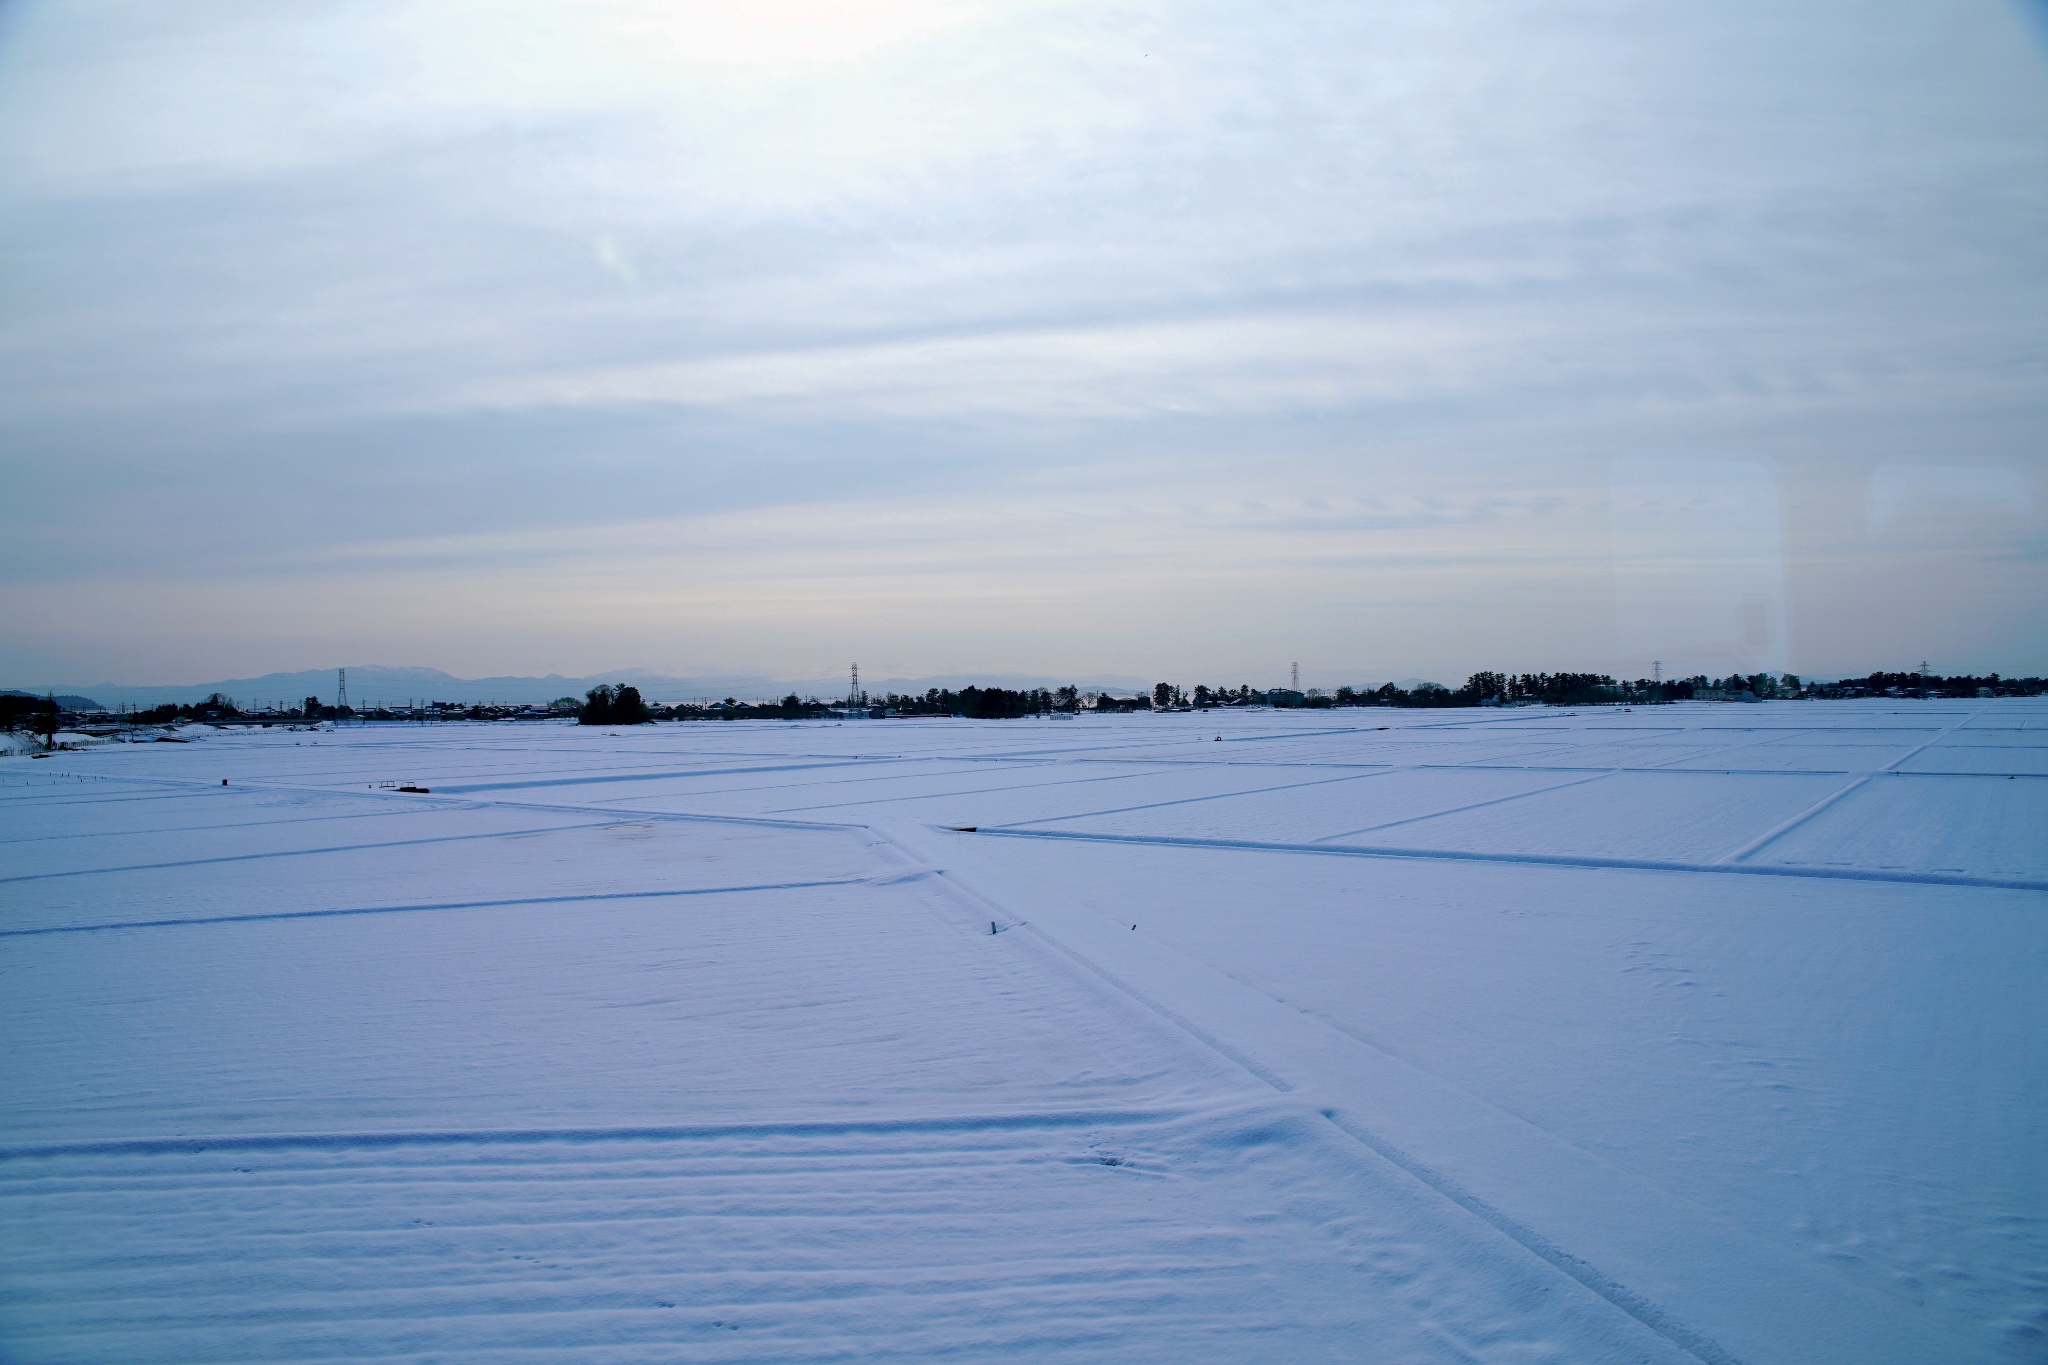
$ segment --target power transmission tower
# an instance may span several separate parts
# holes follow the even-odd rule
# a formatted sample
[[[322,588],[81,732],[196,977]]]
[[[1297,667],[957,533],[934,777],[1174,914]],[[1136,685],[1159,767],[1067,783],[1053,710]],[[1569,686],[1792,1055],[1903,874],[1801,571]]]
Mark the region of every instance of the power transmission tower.
[[[348,699],[346,681],[346,669],[341,667],[338,671],[337,700],[336,707],[338,711],[346,710],[348,706]]]
[[[1300,691],[1299,676],[1299,666],[1297,661],[1290,664],[1291,675],[1291,680],[1290,684],[1291,690]]]
[[[858,706],[861,700],[858,669],[858,665],[856,661],[851,666],[851,682],[848,703],[849,707]]]
[[[1661,684],[1661,661],[1653,661],[1653,681]]]

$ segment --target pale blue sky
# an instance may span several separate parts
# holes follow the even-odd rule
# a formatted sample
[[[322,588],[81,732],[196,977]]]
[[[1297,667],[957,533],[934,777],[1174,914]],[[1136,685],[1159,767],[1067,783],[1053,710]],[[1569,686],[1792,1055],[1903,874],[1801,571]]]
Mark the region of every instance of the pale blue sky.
[[[1831,671],[2048,668],[2048,69],[2029,11],[2005,3],[1553,4],[880,3],[148,5],[108,1],[0,10],[0,565],[9,604],[0,682],[176,681],[379,659],[478,674],[658,670],[832,676],[852,657],[875,675],[998,670],[1276,682],[1297,658],[1308,682],[1461,675],[1476,667]]]

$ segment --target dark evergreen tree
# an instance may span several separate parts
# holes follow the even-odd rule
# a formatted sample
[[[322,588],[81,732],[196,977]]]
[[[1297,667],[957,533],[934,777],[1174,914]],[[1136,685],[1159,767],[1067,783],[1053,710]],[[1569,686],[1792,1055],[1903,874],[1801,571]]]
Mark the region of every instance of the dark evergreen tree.
[[[630,725],[648,723],[651,719],[641,695],[634,686],[624,685],[616,688],[613,693],[611,707],[611,723]]]
[[[11,731],[26,723],[34,734],[43,732],[36,728],[37,717],[45,713],[55,715],[59,709],[53,697],[41,698],[18,694],[0,695],[0,728]]]

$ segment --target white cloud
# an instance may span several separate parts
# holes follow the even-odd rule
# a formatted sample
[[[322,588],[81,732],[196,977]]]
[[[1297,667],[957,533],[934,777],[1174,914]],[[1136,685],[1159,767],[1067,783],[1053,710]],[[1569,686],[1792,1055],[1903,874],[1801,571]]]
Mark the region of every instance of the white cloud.
[[[0,53],[0,459],[8,460],[0,564],[112,652],[150,632],[125,606],[181,582],[220,606],[219,636],[413,620],[419,641],[520,628],[528,610],[612,578],[660,586],[610,614],[551,607],[546,628],[618,648],[680,612],[815,636],[839,618],[905,616],[901,660],[990,636],[973,594],[1000,595],[1039,646],[1093,640],[1113,671],[1123,645],[1372,626],[1396,674],[1510,659],[1459,656],[1452,637],[1571,641],[1585,667],[1614,647],[1614,564],[1585,494],[1619,454],[1722,455],[1767,471],[1783,494],[1787,574],[1767,595],[1823,669],[1995,637],[2048,640],[2035,564],[2003,541],[2038,543],[2041,468],[2048,246],[2048,78],[2016,15],[1991,3],[1521,7],[1410,0],[1249,8],[1192,0],[686,0],[348,1],[315,9],[109,3],[20,7]],[[1925,610],[1857,610],[1882,585],[1928,592]],[[437,637],[399,567],[436,574]],[[774,662],[773,639],[732,625],[733,659]],[[1963,483],[1875,467],[2008,470]],[[1089,573],[1141,586],[1093,593]]]
[[[1484,337],[1472,322],[1413,316],[1386,320],[1341,316],[1245,318],[1030,331],[766,352],[495,380],[461,391],[450,401],[454,407],[820,405],[897,416],[1004,414],[1061,417],[1126,417],[1158,412],[1190,413],[1343,406],[1367,400],[1413,397],[1462,385],[1453,374],[1479,346],[1512,344],[1508,337]]]

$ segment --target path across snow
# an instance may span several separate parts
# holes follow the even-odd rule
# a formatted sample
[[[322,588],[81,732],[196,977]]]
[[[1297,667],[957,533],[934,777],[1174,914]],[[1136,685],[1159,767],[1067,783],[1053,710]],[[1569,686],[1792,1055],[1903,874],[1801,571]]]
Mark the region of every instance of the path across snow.
[[[185,743],[0,761],[0,1353],[12,1361],[865,1359],[1882,1362],[2048,1359],[2048,704],[1991,701],[1774,704],[1565,711],[1208,713],[1062,721],[401,726],[223,733]]]

